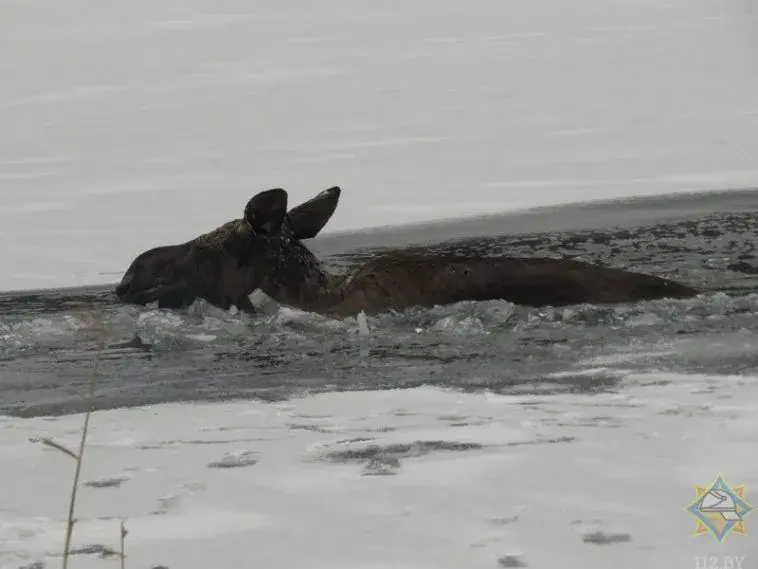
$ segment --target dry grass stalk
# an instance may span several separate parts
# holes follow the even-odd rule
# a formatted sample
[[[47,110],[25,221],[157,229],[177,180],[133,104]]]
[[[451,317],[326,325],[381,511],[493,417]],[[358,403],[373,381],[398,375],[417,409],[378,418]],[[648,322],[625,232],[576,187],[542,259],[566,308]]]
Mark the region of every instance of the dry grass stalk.
[[[77,493],[79,485],[82,464],[91,415],[94,407],[95,394],[98,378],[100,355],[105,346],[106,338],[102,314],[90,315],[86,322],[86,329],[97,333],[98,347],[93,364],[93,372],[89,384],[88,403],[78,451],[76,458],[76,465],[70,498],[63,561],[63,569],[67,569],[74,526],[76,520],[74,516]]]
[[[67,569],[70,556],[76,552],[71,550],[71,544],[74,526],[77,520],[74,516],[82,464],[91,415],[94,409],[95,394],[99,376],[99,371],[98,367],[102,350],[105,348],[107,337],[101,312],[96,315],[80,311],[81,318],[86,324],[81,328],[87,331],[96,333],[98,341],[98,349],[93,364],[93,372],[89,384],[87,403],[87,408],[79,445],[78,453],[48,437],[38,437],[30,438],[30,442],[39,443],[56,450],[76,460],[76,467],[70,497],[63,557],[63,569]],[[125,540],[129,532],[123,520],[120,523],[120,541],[119,556],[121,569],[125,569]]]
[[[74,452],[68,448],[61,444],[47,437],[43,438],[34,437],[29,439],[32,443],[39,443],[57,450],[66,454],[71,457],[75,460],[78,460],[78,455]]]
[[[82,328],[89,332],[95,332],[98,339],[98,349],[94,360],[93,371],[89,384],[86,412],[78,450],[76,452],[50,438],[34,438],[30,440],[57,450],[75,460],[76,464],[70,497],[62,565],[63,569],[67,569],[71,551],[71,543],[74,526],[76,522],[75,513],[76,500],[89,425],[92,412],[94,407],[95,393],[99,376],[98,367],[101,351],[105,348],[106,336],[102,315],[98,313],[97,315],[84,313],[80,315],[86,324]],[[125,529],[122,522],[122,554],[123,552],[123,540],[125,536]]]
[[[97,380],[97,362],[99,358],[96,356],[96,362],[92,378],[90,382],[89,397],[89,404],[86,413],[78,452],[76,458],[76,465],[70,498],[65,543],[64,548],[63,569],[67,569],[68,562],[74,525],[77,519],[74,517],[76,500],[80,477],[87,435],[89,429],[89,425]]]
[[[125,569],[125,539],[128,534],[128,530],[127,530],[122,519],[120,526],[120,559],[121,569]]]

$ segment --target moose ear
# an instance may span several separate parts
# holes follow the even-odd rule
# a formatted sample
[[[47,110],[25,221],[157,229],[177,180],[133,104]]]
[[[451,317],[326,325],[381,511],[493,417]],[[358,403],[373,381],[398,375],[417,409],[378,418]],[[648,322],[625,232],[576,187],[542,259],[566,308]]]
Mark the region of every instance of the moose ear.
[[[300,240],[313,238],[320,232],[335,212],[342,191],[337,185],[321,192],[309,200],[291,209],[287,214],[287,219],[295,237]]]
[[[277,232],[280,228],[285,218],[287,211],[287,192],[279,188],[264,191],[259,193],[249,200],[244,211],[244,218],[256,233],[269,235]]]

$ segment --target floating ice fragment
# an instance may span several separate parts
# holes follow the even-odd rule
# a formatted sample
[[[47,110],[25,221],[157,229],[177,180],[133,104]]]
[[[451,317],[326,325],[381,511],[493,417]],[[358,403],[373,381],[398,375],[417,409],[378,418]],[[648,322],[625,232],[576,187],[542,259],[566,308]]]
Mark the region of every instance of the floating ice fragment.
[[[368,325],[367,317],[365,311],[362,310],[357,316],[357,320],[359,328],[359,335],[364,336],[369,336],[370,332]]]
[[[215,340],[218,336],[207,334],[187,334],[187,338],[195,340],[202,342],[211,342]]]

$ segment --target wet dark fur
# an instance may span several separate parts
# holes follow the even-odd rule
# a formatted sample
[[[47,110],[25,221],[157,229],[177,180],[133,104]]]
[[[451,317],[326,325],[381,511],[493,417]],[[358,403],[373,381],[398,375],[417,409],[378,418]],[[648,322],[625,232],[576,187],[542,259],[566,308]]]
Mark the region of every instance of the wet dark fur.
[[[310,253],[299,240],[318,233],[331,215],[337,202],[335,198],[323,199],[340,193],[336,186],[286,213],[287,195],[284,190],[276,189],[259,193],[248,202],[243,218],[230,221],[214,230],[182,244],[154,248],[139,255],[131,264],[115,291],[118,298],[123,302],[142,305],[155,302],[162,308],[185,308],[199,298],[227,310],[233,305],[244,311],[255,312],[248,296],[261,285],[268,274],[280,274],[287,277],[293,287],[305,278],[297,263],[301,249]]]
[[[520,305],[537,306],[560,306],[581,303],[605,304],[664,298],[688,298],[696,295],[698,291],[684,285],[652,276],[570,260],[440,256],[393,252],[371,261],[345,276],[331,275],[301,240],[316,236],[334,213],[341,191],[334,186],[286,213],[286,192],[277,189],[261,193],[249,200],[244,216],[183,244],[156,248],[142,254],[133,262],[116,291],[122,301],[143,304],[157,301],[159,306],[170,308],[186,307],[199,297],[226,310],[233,304],[242,310],[254,311],[249,296],[257,287],[280,303],[334,316],[354,315],[363,310],[371,314],[417,306],[427,307],[467,300],[503,299]]]
[[[688,298],[696,295],[697,291],[679,283],[652,276],[606,267],[599,267],[574,260],[467,257],[420,255],[395,252],[370,261],[345,277],[328,275],[321,267],[310,265],[311,283],[328,283],[308,286],[299,290],[284,286],[280,291],[263,290],[277,301],[305,309],[337,316],[355,315],[363,310],[371,314],[417,306],[431,307],[466,300],[502,299],[525,306],[562,306],[581,303],[607,304],[664,298]]]
[[[306,247],[294,249],[296,255],[267,277],[261,288],[269,296],[281,303],[307,310],[337,316],[355,315],[363,310],[371,314],[417,306],[429,307],[467,300],[501,299],[525,306],[562,306],[581,303],[608,304],[665,298],[689,298],[699,294],[696,290],[683,284],[653,276],[607,267],[601,267],[577,261],[543,258],[493,258],[411,254],[400,251],[390,253],[369,262],[345,276],[330,275],[320,262]]]
[[[392,309],[401,310],[408,307],[441,305],[466,300],[503,299],[519,305],[534,306],[562,306],[581,303],[608,304],[662,298],[686,298],[698,294],[695,290],[675,282],[613,268],[599,267],[571,260],[437,256],[410,255],[398,252],[374,260],[361,267],[341,282],[335,281],[332,286],[337,289],[330,296],[338,302],[327,310],[338,315],[354,314],[363,310],[370,314]]]

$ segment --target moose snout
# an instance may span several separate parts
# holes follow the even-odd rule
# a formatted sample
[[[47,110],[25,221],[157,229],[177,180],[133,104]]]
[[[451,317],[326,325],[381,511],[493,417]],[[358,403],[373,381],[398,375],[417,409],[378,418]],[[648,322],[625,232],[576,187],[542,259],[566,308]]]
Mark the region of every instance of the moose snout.
[[[115,293],[118,298],[123,301],[127,296],[132,285],[133,279],[132,275],[126,275],[122,280],[115,288]]]
[[[132,303],[143,304],[151,301],[149,292],[155,288],[155,285],[149,286],[137,280],[133,272],[127,272],[124,276],[119,284],[115,288],[116,297],[122,302],[127,302]]]

